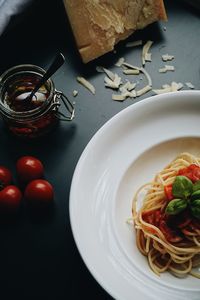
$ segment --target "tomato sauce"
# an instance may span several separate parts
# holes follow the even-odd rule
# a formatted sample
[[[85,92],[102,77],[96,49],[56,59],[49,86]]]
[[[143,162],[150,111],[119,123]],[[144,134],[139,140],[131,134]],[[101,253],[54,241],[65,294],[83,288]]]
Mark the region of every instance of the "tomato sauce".
[[[190,179],[193,183],[199,180],[200,180],[200,167],[194,164],[191,164],[191,165],[185,168],[179,170],[178,175],[181,175],[186,177]]]
[[[12,84],[9,85],[4,95],[4,97],[3,101],[5,105],[14,111],[19,112],[27,111],[35,109],[43,104],[49,96],[49,92],[47,87],[44,85],[40,88],[36,94],[29,100],[27,100],[27,98],[38,82],[40,78],[38,75],[21,75],[16,77]]]
[[[32,138],[40,136],[47,132],[57,123],[58,119],[56,116],[58,106],[54,105],[53,100],[54,95],[52,91],[53,87],[49,80],[35,93],[35,94],[32,98],[28,98],[28,97],[40,79],[41,75],[31,71],[22,73],[22,72],[12,75],[7,81],[4,87],[1,92],[2,116],[7,126],[11,132],[20,137],[27,137]]]

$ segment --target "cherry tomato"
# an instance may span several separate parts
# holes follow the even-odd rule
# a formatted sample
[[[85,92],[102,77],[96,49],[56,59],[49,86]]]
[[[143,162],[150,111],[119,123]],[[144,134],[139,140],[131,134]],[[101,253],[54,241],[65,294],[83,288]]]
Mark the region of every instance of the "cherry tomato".
[[[0,189],[4,188],[6,186],[11,184],[12,180],[12,175],[10,171],[10,170],[3,166],[0,166]]]
[[[194,164],[191,164],[191,165],[185,168],[179,170],[178,175],[186,176],[186,177],[190,179],[193,183],[199,180],[200,180],[200,167]]]
[[[22,194],[18,187],[17,187],[13,185],[9,185],[4,188],[4,189],[0,191],[0,212],[3,213],[16,213],[21,203],[22,198]]]
[[[52,185],[47,181],[43,179],[37,179],[32,181],[26,186],[24,195],[27,202],[33,206],[38,207],[38,206],[43,207],[47,206],[53,202],[54,194]]]
[[[150,224],[154,225],[154,211],[145,211],[142,213],[142,217],[144,221]]]
[[[174,197],[172,193],[172,184],[168,184],[170,185],[164,186],[164,191],[166,196],[168,200],[172,200]]]
[[[32,156],[24,156],[20,158],[19,158],[16,164],[17,173],[20,181],[24,183],[27,183],[35,179],[39,179],[43,177],[44,175],[44,168],[42,162],[38,159]]]
[[[158,226],[159,223],[162,216],[161,217],[161,213],[160,210],[154,210],[152,211],[145,211],[142,213],[142,217],[144,221],[152,225],[157,226]]]

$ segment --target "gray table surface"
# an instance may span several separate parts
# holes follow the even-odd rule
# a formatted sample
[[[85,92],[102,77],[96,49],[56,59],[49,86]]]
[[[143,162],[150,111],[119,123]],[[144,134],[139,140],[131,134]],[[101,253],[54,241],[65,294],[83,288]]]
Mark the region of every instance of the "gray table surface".
[[[1,73],[10,67],[23,63],[30,63],[46,68],[57,51],[62,51],[66,58],[66,63],[53,77],[56,87],[64,92],[76,105],[76,117],[72,123],[61,123],[57,129],[40,141],[30,142],[21,141],[9,135],[0,121],[0,164],[5,164],[13,170],[17,157],[24,155],[34,155],[40,158],[45,164],[46,176],[52,183],[55,189],[55,206],[53,215],[41,220],[31,218],[23,207],[16,221],[10,224],[0,226],[0,296],[1,300],[14,298],[25,299],[75,299],[79,297],[86,299],[112,299],[109,295],[103,290],[88,271],[81,258],[74,242],[70,227],[68,204],[70,187],[74,169],[83,150],[92,137],[103,124],[120,111],[137,101],[141,101],[152,94],[151,92],[134,100],[129,99],[120,103],[111,100],[112,91],[104,88],[103,80],[104,76],[96,72],[96,65],[103,65],[115,71],[114,64],[119,57],[125,57],[128,62],[136,65],[140,65],[141,48],[127,49],[124,42],[120,43],[116,48],[116,53],[111,53],[87,65],[82,63],[76,50],[72,34],[67,20],[62,1],[45,1],[36,1],[23,16],[13,19],[8,29],[0,39],[0,69]],[[200,89],[200,57],[199,53],[200,43],[200,12],[181,1],[175,1],[165,0],[169,21],[165,23],[156,23],[132,36],[129,40],[141,39],[154,41],[152,48],[153,62],[147,64],[146,68],[151,75],[154,88],[159,88],[164,84],[174,81],[184,83],[190,81],[196,89]],[[160,75],[157,70],[164,64],[161,59],[161,55],[166,53],[172,54],[176,57],[172,63],[175,67],[175,71]],[[76,78],[79,74],[87,78],[96,86],[96,95],[94,96],[76,82]],[[74,89],[79,91],[78,97],[73,98],[71,94]]]

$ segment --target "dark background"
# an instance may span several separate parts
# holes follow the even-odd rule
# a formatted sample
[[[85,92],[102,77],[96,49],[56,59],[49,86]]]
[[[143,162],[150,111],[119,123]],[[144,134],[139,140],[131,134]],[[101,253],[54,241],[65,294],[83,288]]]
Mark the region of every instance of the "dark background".
[[[38,141],[31,142],[19,140],[11,136],[0,121],[0,164],[6,165],[15,172],[15,165],[17,158],[23,155],[35,155],[45,163],[46,177],[52,184],[55,190],[55,202],[53,213],[39,219],[30,215],[24,205],[15,221],[0,225],[0,299],[71,299],[81,298],[88,299],[112,299],[109,295],[99,286],[87,269],[78,252],[71,233],[68,207],[70,186],[75,167],[83,150],[91,138],[104,123],[117,113],[134,102],[139,101],[152,94],[152,91],[136,100],[127,99],[124,103],[118,103],[111,100],[112,91],[104,88],[103,80],[104,76],[96,72],[95,67],[100,64],[114,69],[113,65],[119,57],[124,56],[128,62],[136,65],[140,64],[141,49],[126,49],[123,42],[116,47],[116,53],[111,53],[87,65],[83,65],[76,50],[72,34],[67,19],[63,4],[61,0],[44,1],[34,1],[23,14],[12,19],[6,31],[0,38],[0,69],[1,73],[12,66],[24,63],[36,64],[46,69],[57,52],[62,51],[66,58],[66,63],[53,77],[56,88],[62,90],[76,105],[76,116],[74,121],[70,123],[63,123],[49,135]],[[152,48],[153,62],[145,67],[151,74],[154,88],[159,88],[164,84],[174,81],[185,83],[189,81],[193,83],[196,89],[200,89],[200,57],[199,53],[200,43],[200,12],[181,1],[165,1],[169,20],[166,24],[161,22],[154,24],[132,36],[129,40],[143,39],[155,41]],[[175,72],[160,75],[157,70],[164,65],[160,57],[164,53],[174,54],[175,60],[171,63],[176,67]],[[97,91],[95,97],[75,81],[77,75],[86,76],[95,86]],[[75,89],[79,91],[78,97],[73,98],[71,92]]]

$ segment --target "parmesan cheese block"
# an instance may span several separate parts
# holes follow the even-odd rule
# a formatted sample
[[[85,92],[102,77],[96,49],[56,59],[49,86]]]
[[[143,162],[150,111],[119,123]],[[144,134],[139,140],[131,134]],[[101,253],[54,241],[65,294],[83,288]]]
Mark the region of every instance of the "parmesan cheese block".
[[[160,20],[165,20],[167,19],[165,10],[163,0],[86,0],[63,0],[66,10],[75,38],[80,54],[84,63],[86,63],[104,54],[113,50],[115,45],[121,40],[125,39],[135,31],[143,28],[151,23]]]

